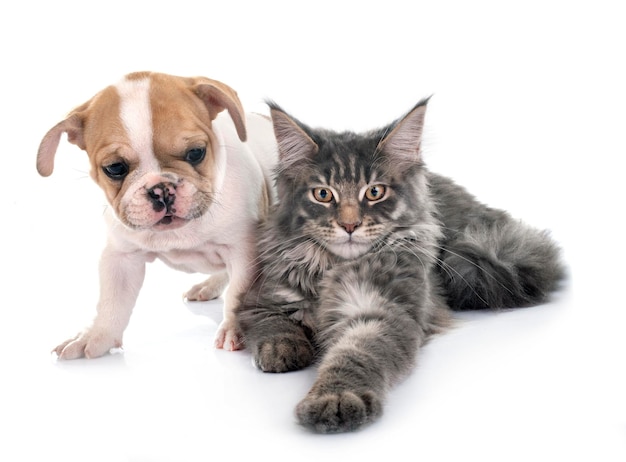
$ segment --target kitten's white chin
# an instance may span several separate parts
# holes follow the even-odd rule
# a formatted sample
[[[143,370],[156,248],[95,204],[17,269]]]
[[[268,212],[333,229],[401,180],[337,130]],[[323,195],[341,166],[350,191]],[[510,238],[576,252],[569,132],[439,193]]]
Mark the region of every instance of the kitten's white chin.
[[[371,248],[370,244],[357,243],[353,241],[350,241],[339,244],[329,244],[326,248],[336,255],[344,259],[354,259],[364,254]]]

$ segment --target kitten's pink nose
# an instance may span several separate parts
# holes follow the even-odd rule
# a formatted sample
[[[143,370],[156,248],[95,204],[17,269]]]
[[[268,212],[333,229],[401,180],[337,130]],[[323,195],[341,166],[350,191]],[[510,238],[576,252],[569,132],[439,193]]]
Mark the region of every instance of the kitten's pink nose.
[[[355,230],[357,227],[361,225],[361,221],[360,220],[356,222],[347,223],[339,222],[339,225],[345,229],[348,234],[352,234]]]

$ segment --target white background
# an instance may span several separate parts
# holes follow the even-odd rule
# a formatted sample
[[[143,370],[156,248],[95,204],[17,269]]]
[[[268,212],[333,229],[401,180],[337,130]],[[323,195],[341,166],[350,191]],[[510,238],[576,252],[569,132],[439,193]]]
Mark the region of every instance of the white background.
[[[303,2],[179,1],[174,2],[84,1],[25,2],[0,5],[2,180],[0,315],[0,459],[10,461],[116,461],[291,460],[366,461],[396,458],[427,461],[471,459],[487,461],[626,460],[624,248],[625,66],[625,15],[619,1],[431,2]],[[87,155],[62,140],[53,177],[39,178],[34,167],[40,138],[71,109],[126,73],[140,70],[209,76],[235,87],[248,111],[266,111],[263,100],[270,97],[309,125],[357,131],[381,126],[400,116],[421,98],[433,94],[428,110],[425,158],[431,169],[453,177],[490,205],[505,208],[537,227],[548,228],[562,245],[570,274],[566,287],[547,305],[513,312],[464,314],[457,328],[426,345],[414,374],[391,392],[383,419],[358,433],[326,436],[310,434],[295,424],[292,410],[314,379],[314,369],[282,375],[263,374],[252,368],[248,352],[217,352],[211,345],[221,314],[221,301],[186,306],[180,295],[203,276],[178,274],[157,263],[149,267],[145,285],[125,337],[125,352],[91,361],[56,362],[48,351],[91,320],[98,294],[96,266],[104,235],[101,217],[105,202],[88,176]]]

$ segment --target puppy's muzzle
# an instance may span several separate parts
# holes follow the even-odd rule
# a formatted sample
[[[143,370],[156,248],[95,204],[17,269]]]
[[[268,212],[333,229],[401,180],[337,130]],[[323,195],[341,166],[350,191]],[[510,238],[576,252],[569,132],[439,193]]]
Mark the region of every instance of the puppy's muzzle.
[[[160,212],[165,209],[167,214],[175,214],[176,212],[174,205],[176,197],[176,184],[165,182],[161,182],[147,190],[147,195],[155,212]]]

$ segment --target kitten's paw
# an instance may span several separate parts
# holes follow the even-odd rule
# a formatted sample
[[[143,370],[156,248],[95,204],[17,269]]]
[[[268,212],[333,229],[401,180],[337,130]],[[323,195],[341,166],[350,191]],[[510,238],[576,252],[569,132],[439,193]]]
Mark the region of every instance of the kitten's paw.
[[[225,273],[219,273],[209,277],[209,278],[201,283],[195,285],[182,296],[189,301],[208,301],[217,298],[222,294],[229,282],[229,276]]]
[[[65,341],[52,350],[57,355],[58,359],[66,360],[77,359],[82,357],[91,358],[96,358],[104,355],[114,348],[120,348],[122,344],[121,336],[117,337],[109,332],[88,329],[80,333],[74,337]]]
[[[253,354],[254,364],[260,369],[265,372],[287,372],[302,369],[308,366],[312,363],[314,356],[314,348],[304,334],[300,335],[292,334],[284,334],[275,336],[269,339],[259,342],[254,349]]]
[[[320,433],[333,433],[353,431],[373,421],[382,414],[382,401],[371,391],[360,393],[349,391],[344,391],[340,393],[328,393],[320,395],[309,395],[299,403],[296,409],[296,415],[301,425]]]

